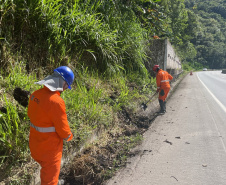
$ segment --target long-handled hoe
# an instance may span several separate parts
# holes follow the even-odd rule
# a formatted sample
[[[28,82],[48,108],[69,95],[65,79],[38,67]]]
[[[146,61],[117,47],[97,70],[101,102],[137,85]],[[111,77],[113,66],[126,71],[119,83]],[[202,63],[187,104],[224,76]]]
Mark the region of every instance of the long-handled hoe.
[[[145,109],[144,110],[144,112],[147,108],[147,103],[148,103],[154,98],[157,93],[156,91],[146,103],[142,103],[141,106],[141,108]]]

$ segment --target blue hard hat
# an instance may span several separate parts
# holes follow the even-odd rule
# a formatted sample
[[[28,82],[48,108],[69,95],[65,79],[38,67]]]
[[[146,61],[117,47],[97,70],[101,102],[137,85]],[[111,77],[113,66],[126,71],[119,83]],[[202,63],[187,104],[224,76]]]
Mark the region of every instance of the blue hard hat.
[[[69,67],[65,66],[61,66],[55,69],[54,70],[54,71],[59,73],[66,82],[68,84],[68,88],[71,89],[71,84],[73,83],[74,79],[74,74],[73,72]]]

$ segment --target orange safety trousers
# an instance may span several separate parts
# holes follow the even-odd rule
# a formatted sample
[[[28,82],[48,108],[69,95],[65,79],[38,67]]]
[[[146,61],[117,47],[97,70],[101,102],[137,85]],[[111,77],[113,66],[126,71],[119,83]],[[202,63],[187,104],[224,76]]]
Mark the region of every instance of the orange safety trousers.
[[[57,185],[58,183],[58,179],[60,172],[61,162],[61,158],[59,158],[53,161],[44,161],[36,160],[40,165],[41,166],[40,175],[41,181],[41,185]]]
[[[170,90],[170,87],[166,87],[161,89],[160,87],[159,95],[159,99],[165,101],[167,97]]]
[[[60,172],[61,162],[63,147],[63,141],[57,137],[54,138],[54,135],[58,135],[55,133],[40,133],[37,131],[32,127],[30,129],[29,145],[31,153],[32,158],[37,162],[40,164],[41,168],[40,173],[41,185],[57,185]],[[46,147],[43,147],[43,143],[47,145]],[[47,140],[51,140],[50,142]],[[35,143],[36,145],[33,144]]]

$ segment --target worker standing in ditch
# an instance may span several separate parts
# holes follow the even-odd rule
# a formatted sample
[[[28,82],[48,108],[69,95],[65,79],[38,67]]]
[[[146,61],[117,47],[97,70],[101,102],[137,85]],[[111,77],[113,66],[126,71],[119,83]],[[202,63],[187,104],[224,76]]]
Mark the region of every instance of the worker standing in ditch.
[[[57,185],[60,171],[61,162],[63,147],[63,140],[69,141],[72,140],[73,136],[68,123],[66,112],[65,101],[59,96],[63,91],[67,89],[71,89],[71,85],[74,79],[74,75],[72,71],[68,66],[62,66],[55,69],[53,74],[48,76],[43,80],[35,83],[41,85],[45,86],[31,94],[29,101],[28,110],[28,116],[30,119],[30,128],[29,145],[32,158],[39,163],[41,167],[40,174],[41,181],[41,185]]]
[[[170,89],[170,83],[169,83],[173,78],[168,72],[161,69],[160,69],[159,65],[155,65],[153,68],[153,70],[156,74],[156,77],[157,91],[159,94],[159,100],[160,108],[161,108],[159,113],[162,114],[164,114],[166,111],[166,99]]]

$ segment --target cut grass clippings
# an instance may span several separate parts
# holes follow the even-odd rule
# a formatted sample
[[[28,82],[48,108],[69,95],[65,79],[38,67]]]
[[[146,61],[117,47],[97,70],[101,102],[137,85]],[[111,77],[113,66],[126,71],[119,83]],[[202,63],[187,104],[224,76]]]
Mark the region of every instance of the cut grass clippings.
[[[119,124],[115,125],[114,129],[108,131],[76,155],[70,164],[68,164],[61,169],[60,179],[63,179],[65,183],[80,185],[87,184],[99,185],[113,176],[118,169],[126,165],[127,158],[137,154],[131,153],[131,149],[140,144],[143,138],[142,135],[145,131],[150,125],[154,118],[146,118],[138,116],[134,116],[134,113],[128,110],[122,109],[118,115]],[[128,122],[128,118],[131,120]]]

